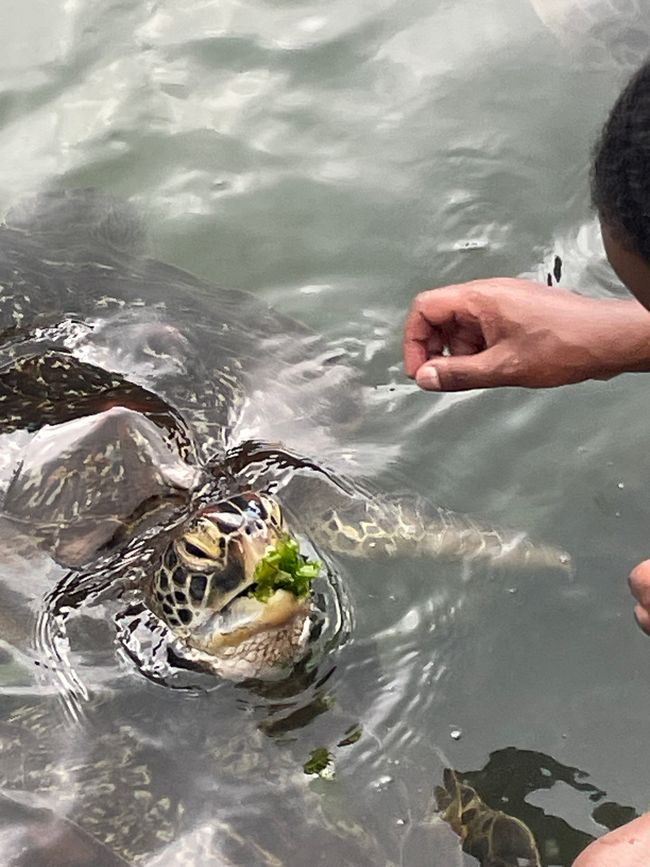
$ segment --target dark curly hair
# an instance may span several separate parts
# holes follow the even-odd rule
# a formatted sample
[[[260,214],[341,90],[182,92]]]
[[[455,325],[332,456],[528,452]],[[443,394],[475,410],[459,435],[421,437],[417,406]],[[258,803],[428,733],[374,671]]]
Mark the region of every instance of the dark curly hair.
[[[650,262],[650,59],[632,78],[615,103],[594,151],[591,178],[592,201],[601,219],[625,247]]]

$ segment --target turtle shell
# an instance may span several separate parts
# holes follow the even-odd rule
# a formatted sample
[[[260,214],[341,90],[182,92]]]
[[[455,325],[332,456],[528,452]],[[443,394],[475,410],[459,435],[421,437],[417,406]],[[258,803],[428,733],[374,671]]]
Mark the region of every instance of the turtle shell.
[[[340,385],[351,376],[349,367],[328,356],[321,340],[246,292],[220,289],[145,256],[143,227],[131,209],[93,191],[34,195],[9,212],[0,230],[0,428],[4,462],[0,462],[0,485],[5,486],[4,514],[18,526],[47,545],[61,563],[79,567],[118,534],[132,528],[148,511],[171,498],[188,498],[201,479],[200,468],[208,463],[216,475],[225,454],[244,439],[282,440],[297,449],[317,443],[324,455],[340,453],[337,438],[326,432],[348,398]]]
[[[33,430],[35,422],[22,399],[40,379],[47,379],[49,397],[57,406],[45,416],[40,406],[39,419],[51,422],[85,414],[83,403],[93,396],[91,411],[102,409],[101,401],[141,409],[153,395],[189,427],[202,461],[236,445],[242,432],[269,440],[281,440],[301,451],[319,428],[328,429],[332,422],[358,416],[358,402],[341,386],[353,377],[340,352],[329,350],[324,341],[248,292],[219,288],[144,255],[141,225],[130,208],[92,191],[36,195],[8,213],[0,234],[0,398],[13,417],[14,429],[24,418]],[[56,375],[56,358],[46,359],[49,351],[70,354],[76,364],[73,390]],[[17,387],[14,383],[29,358],[39,359],[40,367],[28,388],[24,375]],[[100,370],[121,382],[117,385],[95,380]]]

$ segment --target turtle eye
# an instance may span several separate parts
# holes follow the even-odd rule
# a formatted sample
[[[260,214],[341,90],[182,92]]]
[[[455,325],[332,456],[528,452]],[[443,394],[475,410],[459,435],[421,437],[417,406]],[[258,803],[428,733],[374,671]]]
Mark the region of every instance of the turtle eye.
[[[186,552],[191,556],[200,559],[210,559],[209,554],[202,549],[190,542],[186,541],[184,543]]]
[[[261,500],[251,498],[247,504],[246,511],[248,515],[254,518],[260,518],[265,521],[268,516],[267,512]]]
[[[236,530],[240,529],[244,521],[243,514],[239,513],[220,512],[214,515],[213,519],[219,529],[223,534],[227,535]]]

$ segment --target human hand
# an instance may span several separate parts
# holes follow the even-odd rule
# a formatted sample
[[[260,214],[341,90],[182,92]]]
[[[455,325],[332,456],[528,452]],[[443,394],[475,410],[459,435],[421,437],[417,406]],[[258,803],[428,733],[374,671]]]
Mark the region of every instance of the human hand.
[[[455,285],[423,292],[414,299],[405,324],[403,349],[405,372],[425,390],[447,391],[504,386],[540,388],[569,384],[592,378],[606,379],[625,371],[650,370],[650,314],[636,301],[592,299],[568,291],[518,279],[498,278]]]
[[[634,610],[635,617],[639,626],[646,634],[650,634],[650,560],[646,560],[637,565],[630,574],[629,579],[629,584],[633,595],[637,601]]]

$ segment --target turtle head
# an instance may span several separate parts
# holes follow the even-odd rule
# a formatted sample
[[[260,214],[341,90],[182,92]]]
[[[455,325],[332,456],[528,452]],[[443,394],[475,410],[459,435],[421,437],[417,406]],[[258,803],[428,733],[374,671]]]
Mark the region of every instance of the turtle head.
[[[310,603],[285,590],[277,590],[263,602],[251,595],[258,563],[287,532],[279,503],[269,495],[247,492],[203,507],[181,529],[180,533],[168,544],[152,582],[152,606],[184,646],[208,655],[251,655],[251,642],[264,657],[265,664],[285,662],[296,653],[296,640],[304,634]]]

